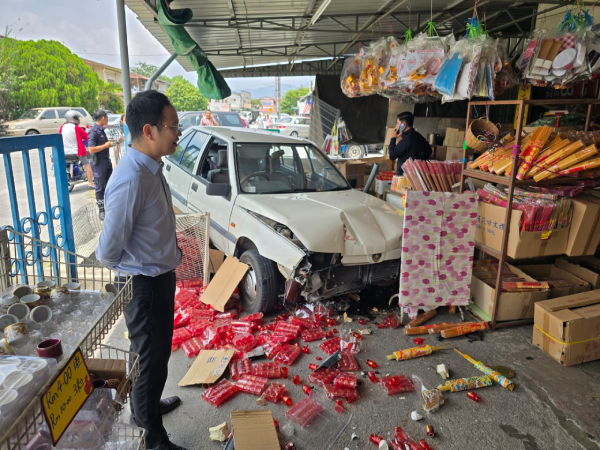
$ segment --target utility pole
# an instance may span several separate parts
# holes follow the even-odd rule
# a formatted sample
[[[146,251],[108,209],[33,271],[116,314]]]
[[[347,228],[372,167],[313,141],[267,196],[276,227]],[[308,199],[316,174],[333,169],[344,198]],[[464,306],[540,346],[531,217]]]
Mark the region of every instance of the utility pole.
[[[278,120],[280,117],[281,90],[281,77],[277,75],[276,82],[276,114]]]

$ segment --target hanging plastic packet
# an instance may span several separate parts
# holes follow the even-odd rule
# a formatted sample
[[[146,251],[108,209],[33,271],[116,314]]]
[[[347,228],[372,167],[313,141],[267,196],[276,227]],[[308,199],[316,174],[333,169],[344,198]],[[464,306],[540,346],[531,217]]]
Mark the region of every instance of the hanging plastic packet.
[[[341,88],[344,94],[348,97],[359,97],[362,95],[360,86],[361,68],[362,61],[361,56],[357,55],[346,60],[343,65],[341,77]]]
[[[419,391],[423,400],[423,409],[428,412],[435,412],[444,404],[444,400],[441,393],[438,389],[434,389],[428,390],[424,385],[422,380],[416,375],[412,375],[413,383],[416,391]]]

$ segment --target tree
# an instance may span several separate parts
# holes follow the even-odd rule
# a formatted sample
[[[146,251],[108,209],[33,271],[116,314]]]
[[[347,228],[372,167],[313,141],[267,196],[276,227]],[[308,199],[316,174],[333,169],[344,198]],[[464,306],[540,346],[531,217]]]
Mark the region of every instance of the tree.
[[[19,90],[23,80],[23,76],[16,76],[10,64],[16,56],[16,40],[8,38],[10,30],[6,27],[4,38],[0,39],[0,120],[10,120],[14,118],[16,109],[13,93]]]
[[[158,69],[158,67],[144,62],[139,62],[131,68],[131,71],[137,74],[150,78]],[[162,75],[157,78],[163,81],[170,82],[171,79],[163,75]]]
[[[294,109],[297,108],[297,103],[300,98],[309,93],[309,89],[304,87],[300,88],[286,91],[282,100],[281,105],[281,112],[283,113],[292,114]]]
[[[258,109],[259,108],[262,106],[260,100],[258,99],[251,99],[251,107],[254,108]]]
[[[122,92],[122,88],[120,85],[113,83],[108,83],[98,78],[98,95],[97,100],[100,108],[109,110],[116,114],[124,113],[124,102],[121,96],[118,95],[118,92]]]
[[[19,82],[16,88],[14,82],[6,94],[8,104],[13,106],[10,112],[12,117],[18,116],[30,108],[50,106],[78,106],[86,108],[90,112],[97,108],[98,86],[98,76],[80,58],[59,42],[43,40],[35,41],[20,41],[9,38],[5,38],[0,41],[4,53],[8,47],[8,53],[11,59],[0,63],[5,65],[5,69],[1,70],[0,74],[8,74]],[[6,78],[0,75],[2,79]]]
[[[176,76],[171,79],[171,85],[166,89],[166,94],[177,111],[188,111],[205,110],[208,105],[208,101],[192,83],[187,80],[182,76]]]

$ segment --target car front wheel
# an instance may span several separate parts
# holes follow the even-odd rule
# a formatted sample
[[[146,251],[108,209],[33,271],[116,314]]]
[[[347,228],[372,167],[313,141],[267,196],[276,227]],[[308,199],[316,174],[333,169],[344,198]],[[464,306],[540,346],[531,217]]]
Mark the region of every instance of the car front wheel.
[[[291,137],[298,137],[298,132],[294,131],[293,130],[290,134]]]
[[[29,136],[33,135],[37,135],[40,133],[35,130],[30,130],[26,132],[26,135],[30,135]]]
[[[260,255],[257,250],[252,249],[244,252],[240,257],[240,261],[248,265],[249,269],[239,286],[239,291],[243,306],[248,313],[264,312],[265,313],[270,311],[275,307],[277,300],[277,295],[280,278],[274,262]]]

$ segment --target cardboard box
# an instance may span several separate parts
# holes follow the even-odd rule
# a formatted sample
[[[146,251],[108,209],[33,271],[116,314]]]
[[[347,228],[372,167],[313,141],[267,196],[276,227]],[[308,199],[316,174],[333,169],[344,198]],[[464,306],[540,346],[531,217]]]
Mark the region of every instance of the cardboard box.
[[[600,241],[600,200],[593,196],[581,195],[572,199],[573,207],[573,213],[570,228],[570,232],[567,245],[566,254],[569,256],[594,255]]]
[[[397,210],[399,209],[404,210],[405,194],[397,192],[391,191],[386,191],[385,193],[384,200],[389,203]]]
[[[216,311],[224,312],[224,308],[236,288],[243,278],[249,267],[248,265],[240,262],[237,258],[229,256],[221,266],[218,271],[208,285],[202,297],[202,302],[211,305]]]
[[[120,392],[126,381],[127,371],[126,360],[122,359],[102,359],[88,358],[86,361],[86,365],[90,374],[94,375],[97,379],[107,380],[111,380],[115,379],[119,380],[119,385],[117,389],[117,392],[124,397],[129,393],[127,392]]]
[[[565,367],[600,359],[600,290],[591,291],[536,303],[535,309],[533,337],[533,343]]]
[[[455,128],[447,128],[445,137],[443,145],[447,147],[458,147],[462,148],[463,142],[464,142],[465,132]]]
[[[194,362],[186,374],[177,385],[180,386],[187,386],[207,383],[211,384],[217,381],[228,366],[236,350],[222,350],[201,350]]]
[[[268,410],[249,410],[247,411],[231,411],[231,418],[232,430],[236,450],[280,450],[279,440],[272,413]]]
[[[209,269],[210,274],[216,274],[223,263],[225,259],[225,254],[219,250],[213,249],[209,249],[209,256],[210,260]]]
[[[581,265],[571,261],[563,258],[558,258],[555,262],[556,266],[570,273],[587,282],[591,285],[592,289],[600,289],[600,274],[593,271]]]
[[[527,292],[501,293],[498,300],[497,317],[497,321],[504,321],[531,318],[534,318],[534,307],[535,303],[547,299],[549,293],[547,289],[542,291]],[[474,303],[491,317],[493,310],[493,304],[496,290],[473,275],[471,283],[471,293]],[[507,264],[509,270],[521,278],[525,278],[528,281],[536,281],[534,279],[516,267]]]
[[[550,233],[542,232],[520,232],[520,226],[522,211],[512,210],[510,232],[508,241],[507,254],[510,258],[519,259],[543,256],[560,255],[565,254],[570,228],[556,229]],[[476,241],[500,252],[504,230],[505,208],[485,203],[479,202],[476,232]]]
[[[550,289],[548,298],[552,299],[589,291],[591,288],[590,284],[567,271],[559,268],[555,265],[551,264],[539,264],[535,265],[529,265],[519,266],[518,268],[538,281],[542,278],[554,280],[567,280],[577,284],[576,286],[566,287],[555,287]]]
[[[446,159],[447,151],[447,147],[445,146],[441,146],[437,145],[439,146],[433,146],[433,150],[432,159],[434,159],[440,161],[445,161]]]
[[[463,151],[462,147],[447,147],[446,158],[449,161],[462,160],[463,155]]]
[[[377,178],[376,177],[375,184],[375,193],[381,196],[383,196],[385,190],[390,190],[392,184],[392,180],[384,180]]]

